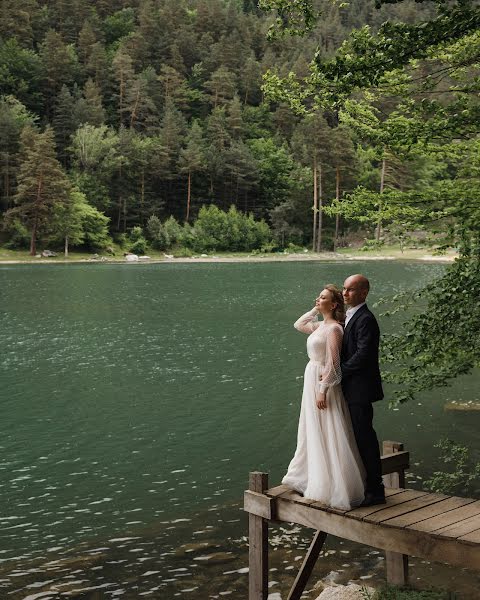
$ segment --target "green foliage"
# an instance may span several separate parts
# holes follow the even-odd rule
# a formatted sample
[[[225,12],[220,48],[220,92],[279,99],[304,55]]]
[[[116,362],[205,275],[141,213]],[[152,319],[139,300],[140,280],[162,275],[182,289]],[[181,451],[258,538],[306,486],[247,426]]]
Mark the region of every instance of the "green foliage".
[[[31,50],[21,48],[15,38],[4,40],[0,40],[0,88],[2,95],[11,95],[30,108],[36,109],[40,108],[40,91],[41,65],[39,56]]]
[[[107,44],[111,44],[129,35],[133,32],[135,25],[135,12],[133,8],[124,8],[106,17],[103,23],[103,28],[107,43]]]
[[[135,254],[144,255],[146,252],[148,247],[148,243],[143,234],[143,229],[138,226],[134,226],[130,232],[128,239],[128,247],[129,251]]]
[[[201,207],[197,220],[194,225],[193,234],[189,241],[185,236],[183,240],[197,252],[217,250],[242,251],[247,251],[260,248],[270,240],[270,231],[268,225],[263,221],[255,221],[252,215],[245,215],[241,213],[232,205],[227,213],[213,205]]]
[[[368,251],[380,249],[385,244],[384,240],[369,239],[365,239],[363,244],[360,248],[359,250],[362,251],[368,252]]]
[[[163,223],[165,234],[168,238],[170,244],[174,245],[182,241],[182,237],[184,233],[184,231],[182,227],[176,220],[172,215]]]
[[[112,241],[109,235],[109,218],[94,207],[87,204],[83,209],[82,223],[84,234],[84,244],[86,248],[95,251],[104,250],[111,246]]]
[[[436,589],[424,590],[419,590],[408,587],[402,587],[386,585],[378,589],[372,594],[363,593],[364,600],[450,600],[451,595],[443,590]]]
[[[259,0],[258,7],[264,10],[276,10],[277,16],[273,25],[271,25],[268,34],[270,39],[274,39],[286,35],[305,35],[313,26],[317,16],[314,10],[312,0]]]
[[[165,227],[157,216],[153,215],[148,219],[146,228],[147,232],[147,238],[151,241],[152,247],[160,250],[164,250],[170,246],[170,239],[168,235]]]
[[[392,393],[393,403],[405,402],[419,392],[448,384],[452,379],[469,372],[480,365],[480,308],[478,301],[478,295],[480,291],[480,255],[479,246],[475,245],[445,271],[444,275],[427,286],[411,293],[404,304],[400,305],[400,299],[395,297],[390,300],[395,304],[394,312],[405,309],[406,321],[395,329],[399,332],[386,337],[383,344],[383,359],[386,363],[385,378],[395,386]]]
[[[9,238],[5,246],[6,248],[11,249],[23,249],[29,247],[30,239],[30,233],[26,226],[17,218],[8,221],[4,226],[4,230],[8,232]]]
[[[55,208],[66,201],[71,191],[71,186],[55,155],[53,130],[49,127],[41,134],[28,126],[23,129],[21,139],[21,147],[22,159],[19,170],[17,191],[14,199],[16,206],[8,210],[5,217],[7,225],[12,220],[18,219],[29,229],[31,236],[30,252],[33,256],[36,252],[36,243],[38,236],[47,231]]]
[[[440,449],[441,457],[441,462],[450,470],[444,471],[435,471],[431,477],[423,483],[425,488],[433,492],[446,494],[459,495],[464,495],[479,494],[480,492],[478,485],[480,477],[480,462],[474,462],[471,457],[471,450],[468,448],[449,439],[443,439],[434,446]]]

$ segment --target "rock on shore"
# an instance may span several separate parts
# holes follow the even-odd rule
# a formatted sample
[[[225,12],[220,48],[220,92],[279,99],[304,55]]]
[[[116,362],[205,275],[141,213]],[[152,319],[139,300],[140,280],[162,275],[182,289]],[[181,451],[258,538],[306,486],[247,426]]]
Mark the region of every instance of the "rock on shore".
[[[350,584],[345,586],[341,585],[331,586],[326,587],[317,598],[317,600],[364,600],[374,593],[374,588],[364,586],[360,586],[356,584]]]

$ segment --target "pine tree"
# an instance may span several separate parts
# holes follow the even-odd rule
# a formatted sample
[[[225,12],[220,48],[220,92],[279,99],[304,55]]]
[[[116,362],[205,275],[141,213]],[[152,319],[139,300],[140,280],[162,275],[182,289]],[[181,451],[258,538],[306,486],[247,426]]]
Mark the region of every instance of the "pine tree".
[[[211,102],[215,109],[219,104],[223,104],[232,99],[236,92],[236,76],[228,68],[222,65],[212,74],[210,79],[205,84],[205,88],[210,92]]]
[[[92,78],[96,85],[105,93],[108,89],[109,77],[109,71],[107,55],[105,48],[101,42],[96,42],[91,48],[86,66],[85,67],[85,71],[88,77]]]
[[[58,151],[58,155],[64,167],[68,165],[68,149],[71,137],[77,126],[77,122],[74,115],[75,101],[67,86],[63,85],[56,99],[53,120],[53,125],[55,132],[56,143]]]
[[[163,146],[168,157],[168,177],[173,177],[176,169],[176,163],[178,159],[184,133],[186,129],[186,124],[185,120],[172,101],[169,101],[166,106],[163,118],[161,122],[160,131],[160,136]]]
[[[55,100],[63,85],[69,85],[74,79],[76,68],[76,56],[71,49],[65,43],[61,35],[53,30],[49,30],[46,34],[41,49],[40,54],[44,71],[44,84],[43,89],[45,100],[45,111],[48,118],[52,116]]]
[[[118,122],[120,125],[125,124],[126,104],[126,97],[129,92],[134,79],[133,61],[129,55],[121,48],[116,53],[113,59],[112,64],[113,71],[117,82],[117,92],[115,95],[118,100]]]
[[[151,131],[158,128],[158,111],[152,98],[150,97],[148,88],[149,84],[148,80],[143,73],[134,78],[125,96],[124,109],[128,126],[139,131]]]
[[[229,131],[233,139],[237,139],[241,137],[243,130],[243,124],[242,105],[238,95],[236,93],[232,100],[228,103],[227,108],[227,119]]]
[[[186,222],[189,221],[191,202],[191,182],[193,173],[202,171],[205,167],[205,163],[203,133],[200,125],[198,121],[194,120],[188,133],[185,147],[181,149],[179,164],[180,172],[187,174],[187,189]]]
[[[0,212],[9,209],[12,205],[16,182],[15,176],[17,172],[18,166],[20,138],[21,132],[25,126],[33,124],[34,118],[18,100],[10,96],[8,97],[0,97]]]
[[[70,184],[55,154],[54,130],[49,127],[42,133],[35,132],[31,127],[26,127],[22,133],[21,139],[22,145],[22,160],[20,165],[17,179],[18,183],[17,191],[14,199],[16,206],[8,211],[5,217],[7,222],[17,218],[29,229],[31,238],[30,247],[30,253],[33,257],[36,253],[36,243],[39,236],[47,231],[54,208],[57,204],[66,202],[71,190]]]

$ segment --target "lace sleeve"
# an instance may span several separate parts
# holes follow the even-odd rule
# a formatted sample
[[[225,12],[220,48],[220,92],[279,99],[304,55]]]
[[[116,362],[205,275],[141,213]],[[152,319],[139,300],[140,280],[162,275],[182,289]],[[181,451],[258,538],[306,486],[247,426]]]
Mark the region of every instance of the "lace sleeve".
[[[303,315],[294,323],[294,327],[298,330],[305,333],[310,334],[317,329],[320,323],[317,319],[318,313],[317,309],[313,307],[313,309]]]
[[[332,324],[326,333],[326,357],[325,366],[323,371],[319,389],[320,393],[325,393],[327,389],[342,382],[341,381],[340,353],[343,336],[343,329],[340,325]]]

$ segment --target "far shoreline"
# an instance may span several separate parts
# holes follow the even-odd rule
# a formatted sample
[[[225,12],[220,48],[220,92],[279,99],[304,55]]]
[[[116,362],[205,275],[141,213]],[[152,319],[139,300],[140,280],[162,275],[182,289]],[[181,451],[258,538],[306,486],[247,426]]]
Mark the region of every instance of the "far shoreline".
[[[441,255],[430,254],[420,250],[405,250],[402,254],[399,250],[390,251],[386,249],[384,253],[374,252],[375,253],[350,251],[335,253],[331,252],[315,253],[310,252],[300,253],[286,253],[258,255],[195,255],[191,257],[157,256],[146,258],[141,258],[137,261],[127,261],[124,257],[99,256],[85,255],[81,257],[63,258],[65,257],[39,258],[30,257],[20,258],[0,257],[0,265],[44,264],[126,264],[130,265],[151,264],[222,263],[251,263],[274,262],[342,262],[377,261],[405,261],[439,263],[452,263],[459,255],[453,252]]]

